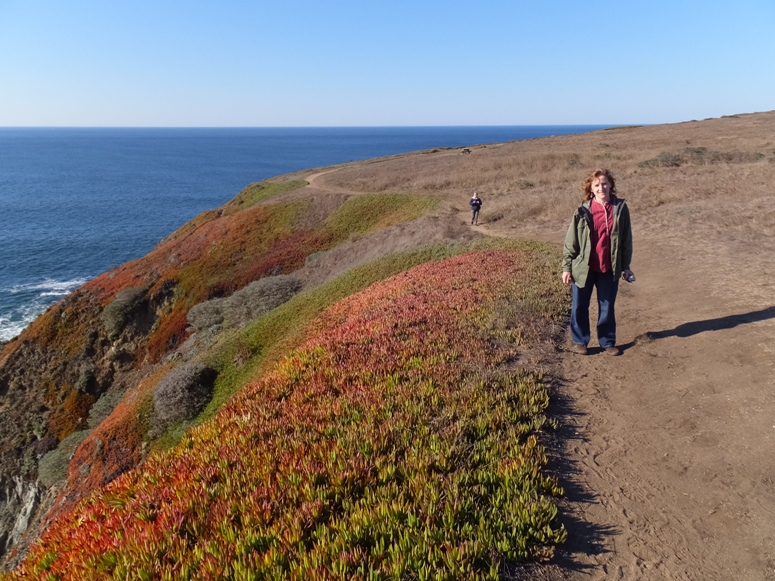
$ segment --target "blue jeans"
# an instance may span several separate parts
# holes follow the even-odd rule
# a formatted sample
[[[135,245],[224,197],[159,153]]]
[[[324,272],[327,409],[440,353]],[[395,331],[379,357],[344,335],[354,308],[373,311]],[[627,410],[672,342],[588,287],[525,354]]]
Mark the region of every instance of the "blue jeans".
[[[600,346],[605,349],[616,345],[616,326],[614,306],[618,290],[619,280],[615,279],[612,272],[604,273],[594,272],[590,270],[585,287],[581,288],[574,283],[572,287],[572,306],[570,322],[572,339],[573,343],[587,345],[590,340],[590,332],[589,309],[593,288],[597,288],[597,297],[599,309],[599,316],[597,324],[597,335]]]

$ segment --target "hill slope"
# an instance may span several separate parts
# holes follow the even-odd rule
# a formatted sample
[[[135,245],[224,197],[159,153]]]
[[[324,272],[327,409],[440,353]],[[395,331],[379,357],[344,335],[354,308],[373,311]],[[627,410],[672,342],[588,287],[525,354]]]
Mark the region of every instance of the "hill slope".
[[[336,275],[335,268],[326,273],[314,265],[332,255],[343,271],[365,260],[336,251],[339,247],[370,246],[371,236],[388,236],[397,224],[418,219],[438,205],[432,197],[402,194],[390,195],[329,196],[319,204],[313,195],[286,202],[267,203],[274,195],[303,187],[306,182],[282,181],[250,186],[221,209],[203,214],[162,241],[150,254],[95,278],[43,314],[17,339],[6,344],[0,356],[0,398],[6,419],[0,427],[0,478],[6,497],[0,513],[0,543],[6,552],[26,536],[33,539],[38,524],[73,506],[80,498],[142,462],[155,440],[180,437],[182,423],[195,421],[215,392],[220,403],[239,386],[222,387],[218,377],[225,365],[199,363],[206,354],[217,360],[219,352],[210,350],[226,335],[236,333],[254,318],[284,302],[303,289],[311,289]],[[165,408],[153,402],[160,392],[177,390],[182,394],[198,390],[198,398],[175,401]],[[449,236],[435,228],[423,229],[414,239],[427,242]],[[254,348],[236,366],[250,368],[259,350]]]
[[[535,249],[480,251],[420,266],[360,292],[326,310],[307,331],[309,339],[260,380],[240,391],[211,421],[192,431],[174,451],[153,455],[140,469],[125,475],[52,526],[15,576],[24,578],[51,575],[61,579],[107,578],[244,579],[277,578],[322,579],[393,578],[435,575],[458,579],[496,578],[505,561],[551,555],[553,543],[564,538],[548,495],[560,493],[556,482],[541,473],[545,457],[535,433],[544,425],[548,394],[539,374],[516,364],[530,346],[537,348],[551,337],[552,321],[565,313],[563,294],[554,276],[554,254]]]
[[[593,166],[610,166],[634,216],[636,285],[621,287],[619,314],[623,358],[562,356],[550,377],[558,378],[560,435],[566,445],[556,450],[554,465],[568,494],[559,518],[569,532],[569,544],[542,574],[565,578],[761,579],[771,577],[775,566],[771,520],[775,510],[774,467],[769,445],[775,408],[770,385],[773,334],[771,257],[775,247],[775,112],[661,126],[626,128],[515,143],[471,147],[471,156],[444,149],[360,162],[283,178],[281,188],[262,200],[262,188],[234,202],[241,211],[257,205],[299,231],[310,255],[286,261],[288,271],[252,272],[269,286],[244,291],[216,285],[201,287],[196,276],[187,279],[191,289],[213,288],[213,294],[190,322],[180,317],[195,304],[176,304],[177,279],[135,280],[127,287],[110,286],[113,279],[131,274],[131,266],[106,278],[103,287],[115,290],[113,304],[98,301],[93,291],[79,291],[54,308],[24,336],[4,348],[0,361],[0,399],[11,420],[0,429],[0,455],[6,503],[0,518],[6,544],[12,547],[51,507],[71,455],[78,458],[69,471],[74,485],[85,454],[104,464],[126,463],[114,471],[86,468],[106,482],[148,456],[148,451],[173,445],[187,427],[213,415],[229,395],[264,372],[303,338],[304,323],[337,299],[449,249],[405,256],[379,274],[366,268],[333,284],[332,278],[388,252],[480,235],[538,239],[559,243],[577,199],[581,179]],[[376,220],[372,231],[333,235],[328,217],[346,200],[365,194],[428,196],[439,205],[392,222]],[[193,417],[159,422],[152,397],[160,383],[171,394],[180,384],[203,389],[211,400]],[[124,436],[133,455],[101,456],[111,440],[99,436],[82,442],[110,414],[116,414],[101,429]],[[478,230],[467,226],[467,198],[476,188],[486,201]],[[262,316],[256,314],[272,295],[286,297],[299,290],[320,293],[303,305],[299,296]],[[193,237],[201,223],[227,217],[234,207],[204,216],[178,234]],[[40,481],[41,461],[59,478]],[[343,221],[352,225],[364,211],[361,207]],[[293,189],[289,182],[306,178],[309,186]],[[176,252],[161,256],[177,269]],[[149,335],[163,329],[151,350]],[[177,312],[163,328],[160,319]],[[397,223],[430,210],[423,218]],[[218,249],[199,243],[202,252]],[[322,253],[315,244],[329,244]]]

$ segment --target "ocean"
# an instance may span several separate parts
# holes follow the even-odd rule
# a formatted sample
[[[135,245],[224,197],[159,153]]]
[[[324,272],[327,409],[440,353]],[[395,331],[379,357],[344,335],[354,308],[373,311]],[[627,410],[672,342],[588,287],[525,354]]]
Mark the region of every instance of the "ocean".
[[[0,342],[13,338],[49,306],[91,278],[122,263],[146,255],[158,241],[201,212],[224,204],[249,183],[302,169],[438,147],[458,147],[585,132],[609,126],[565,126],[305,128],[0,128],[0,212],[4,225],[0,230]]]

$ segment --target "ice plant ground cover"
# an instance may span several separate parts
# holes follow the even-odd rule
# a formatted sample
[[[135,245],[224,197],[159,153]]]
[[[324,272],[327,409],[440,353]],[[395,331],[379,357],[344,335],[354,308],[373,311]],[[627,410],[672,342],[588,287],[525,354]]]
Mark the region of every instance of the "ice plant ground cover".
[[[428,261],[445,259],[471,249],[469,244],[438,244],[387,255],[377,260],[352,269],[324,285],[301,293],[286,303],[258,318],[244,328],[231,333],[202,359],[207,365],[219,371],[212,399],[203,413],[192,422],[184,422],[157,441],[155,447],[163,449],[177,443],[185,430],[213,417],[227,399],[304,340],[306,327],[324,310],[336,302],[375,283]]]
[[[164,450],[177,444],[189,428],[213,417],[227,399],[273,362],[302,341],[304,327],[331,304],[374,283],[418,264],[459,254],[466,246],[441,244],[390,255],[352,270],[323,286],[300,294],[287,303],[259,318],[245,328],[233,333],[205,357],[205,364],[218,370],[218,377],[212,399],[202,414],[191,421],[176,424],[157,440],[148,439],[149,417],[152,412],[152,390],[169,369],[165,366],[130,390],[106,420],[99,425],[77,449],[69,465],[67,498],[60,497],[55,505],[57,513],[71,508],[85,495],[134,467],[141,458],[143,442],[150,442],[147,450]]]
[[[309,255],[332,248],[354,235],[361,235],[415,219],[434,208],[438,202],[431,197],[405,194],[362,195],[348,199],[322,222],[307,228],[299,225],[310,210],[311,201],[303,200],[261,205],[256,202],[299,187],[307,182],[290,182],[282,184],[253,184],[222,208],[204,212],[162,241],[145,257],[127,263],[86,283],[83,288],[91,293],[89,300],[107,306],[123,288],[143,289],[150,296],[171,292],[169,309],[162,314],[141,353],[135,354],[138,360],[158,361],[171,349],[183,342],[187,335],[186,313],[194,305],[211,298],[229,295],[253,281],[271,274],[292,272],[302,266]],[[45,316],[31,328],[33,335],[69,354],[76,353],[83,348],[83,329],[75,329],[77,322],[72,314],[66,327],[58,318]]]
[[[303,219],[311,206],[310,200],[280,201],[262,206],[257,203],[303,186],[306,182],[262,183],[251,185],[222,208],[205,212],[163,240],[150,254],[99,276],[33,324],[29,334],[51,354],[51,369],[65,369],[71,360],[111,342],[109,358],[121,359],[121,366],[148,370],[147,362],[164,358],[188,335],[187,313],[191,306],[213,296],[226,295],[267,274],[297,270],[309,255],[332,247],[354,236],[359,236],[403,222],[410,221],[433,209],[438,201],[426,196],[367,194],[348,198],[311,221]],[[185,426],[175,426],[175,433],[156,445],[149,423],[153,410],[151,399],[155,386],[174,365],[167,364],[133,385],[107,419],[89,433],[72,458],[66,476],[66,483],[48,517],[69,509],[85,495],[139,464],[149,449],[163,447],[179,439]],[[78,372],[69,379],[45,377],[46,405],[51,408],[46,427],[59,442],[79,431],[87,431],[87,418],[99,395],[93,389],[75,388]],[[107,326],[117,328],[106,337],[95,336],[94,330],[105,324],[105,315],[128,290],[134,297],[136,326],[130,325],[129,336],[119,337],[128,317],[118,309]],[[210,416],[226,398],[216,399],[207,411]],[[244,374],[226,397],[245,384]],[[112,370],[101,378],[102,385],[111,382]]]
[[[552,281],[553,269],[537,267],[529,247],[518,250],[481,250],[413,268],[335,304],[311,325],[306,341],[257,381],[237,393],[213,419],[192,430],[174,450],[152,455],[142,467],[122,476],[54,523],[10,578],[53,579],[393,579],[496,579],[505,562],[552,555],[553,546],[565,538],[552,497],[562,493],[555,480],[541,471],[547,459],[537,436],[547,422],[544,413],[550,399],[540,371],[519,368],[520,350],[540,339],[541,324],[550,325],[564,310],[563,294]]]

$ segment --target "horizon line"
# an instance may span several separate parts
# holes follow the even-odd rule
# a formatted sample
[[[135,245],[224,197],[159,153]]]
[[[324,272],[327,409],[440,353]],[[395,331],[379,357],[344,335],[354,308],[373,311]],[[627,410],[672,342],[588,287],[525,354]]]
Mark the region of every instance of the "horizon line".
[[[498,125],[488,124],[476,125],[472,124],[460,125],[246,125],[242,126],[236,125],[225,125],[221,126],[199,125],[184,126],[172,125],[168,126],[162,125],[81,125],[0,125],[0,130],[15,129],[379,129],[438,128],[495,128],[518,127],[636,127],[650,125],[654,123],[543,123],[535,123],[533,124],[506,124]]]

